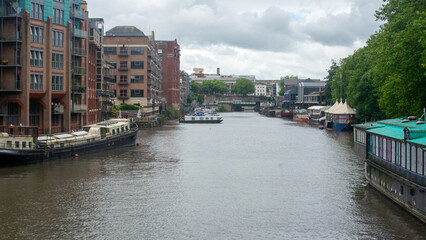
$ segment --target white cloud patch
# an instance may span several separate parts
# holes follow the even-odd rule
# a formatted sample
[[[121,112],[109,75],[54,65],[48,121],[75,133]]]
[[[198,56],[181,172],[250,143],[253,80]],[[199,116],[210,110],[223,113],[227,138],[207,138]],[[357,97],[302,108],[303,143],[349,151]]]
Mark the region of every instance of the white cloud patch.
[[[148,35],[154,30],[156,35],[156,39],[167,40],[177,39],[182,49],[181,68],[189,72],[195,67],[205,67],[206,72],[216,73],[216,68],[220,66],[222,74],[255,74],[257,79],[276,79],[285,75],[298,75],[299,77],[324,78],[331,63],[331,59],[337,60],[350,54],[356,49],[364,45],[369,36],[378,30],[379,22],[375,21],[374,13],[382,4],[382,0],[326,0],[322,1],[310,0],[295,1],[285,0],[231,0],[125,0],[120,2],[107,0],[89,0],[88,7],[90,17],[104,17],[107,30],[119,25],[134,25]]]

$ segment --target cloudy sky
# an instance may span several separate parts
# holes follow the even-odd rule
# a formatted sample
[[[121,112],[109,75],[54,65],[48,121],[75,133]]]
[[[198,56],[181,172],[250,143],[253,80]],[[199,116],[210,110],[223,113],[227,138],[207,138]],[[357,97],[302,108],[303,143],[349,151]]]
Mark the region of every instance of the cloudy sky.
[[[118,0],[87,0],[90,17],[104,18],[106,31],[118,25],[134,25],[148,35],[154,30],[156,40],[177,40],[181,48],[181,69],[191,73],[194,67],[203,67],[206,73],[216,73],[216,68],[220,68],[222,74],[234,74],[255,75],[257,79],[274,80],[286,75],[295,75],[301,78],[311,78],[324,79],[333,59],[338,60],[352,54],[354,50],[364,46],[369,36],[378,30],[381,23],[376,21],[374,14],[383,4],[382,0]]]

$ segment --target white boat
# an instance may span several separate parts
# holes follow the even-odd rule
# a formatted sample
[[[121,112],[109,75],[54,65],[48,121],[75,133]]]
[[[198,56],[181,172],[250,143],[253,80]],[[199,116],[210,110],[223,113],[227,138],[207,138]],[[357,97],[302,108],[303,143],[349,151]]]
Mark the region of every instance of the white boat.
[[[81,131],[48,135],[38,136],[38,128],[30,126],[0,126],[0,165],[15,165],[32,163],[55,159],[66,158],[81,154],[134,145],[136,140],[138,128],[136,124],[132,124],[129,119],[113,119],[84,127]]]
[[[181,123],[220,123],[223,121],[223,117],[222,116],[212,112],[211,113],[199,112],[191,115],[187,115],[182,117],[179,121]]]

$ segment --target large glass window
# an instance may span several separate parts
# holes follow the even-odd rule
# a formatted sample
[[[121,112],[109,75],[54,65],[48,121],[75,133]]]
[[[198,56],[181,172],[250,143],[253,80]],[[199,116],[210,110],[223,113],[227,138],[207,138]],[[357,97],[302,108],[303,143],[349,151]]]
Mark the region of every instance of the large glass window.
[[[102,48],[104,49],[104,54],[111,55],[116,55],[116,47],[106,47]]]
[[[41,50],[31,49],[30,52],[30,66],[35,67],[43,67],[43,51]]]
[[[127,75],[120,75],[120,83],[127,83]]]
[[[63,26],[64,22],[64,10],[53,8],[53,23],[58,24],[62,24]]]
[[[30,18],[41,20],[43,20],[43,5],[41,4],[32,2],[31,5],[31,9]]]
[[[144,62],[142,61],[132,61],[131,64],[131,68],[134,69],[143,69],[144,67]]]
[[[42,86],[43,80],[43,74],[41,73],[31,73],[30,76],[30,90],[42,91],[43,89],[43,84]]]
[[[30,126],[39,126],[40,124],[40,104],[38,103],[31,102],[30,105]]]
[[[144,53],[144,47],[131,47],[131,55],[143,55]]]
[[[43,42],[43,28],[38,26],[31,26],[30,29],[30,36],[31,42],[35,43],[39,43],[42,44]]]
[[[144,83],[144,76],[142,75],[133,75],[135,76],[131,76],[131,83]]]
[[[127,97],[127,90],[125,89],[120,89],[120,96],[123,97]]]
[[[127,61],[120,61],[120,67],[119,68],[123,69],[127,69],[128,68],[127,65]]]
[[[57,52],[53,52],[52,55],[52,68],[57,69],[63,69],[63,55],[64,57],[63,53]]]
[[[144,93],[143,89],[132,89],[131,92],[131,97],[144,97],[143,94],[144,96],[143,91]]]
[[[63,47],[63,39],[64,33],[63,31],[53,30],[52,33],[52,42],[53,46]]]
[[[63,91],[63,75],[52,75],[52,91]]]

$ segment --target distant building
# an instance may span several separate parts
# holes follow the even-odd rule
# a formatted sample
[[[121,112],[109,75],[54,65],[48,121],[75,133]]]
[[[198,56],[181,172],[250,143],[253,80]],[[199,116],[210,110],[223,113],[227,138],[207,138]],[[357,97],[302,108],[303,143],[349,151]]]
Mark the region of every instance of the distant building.
[[[298,95],[297,99],[296,104],[302,107],[308,107],[314,105],[320,105],[323,103],[324,99],[324,94],[323,94],[326,84],[325,80],[321,82],[319,81],[315,82],[311,80],[305,80],[307,81],[300,82],[298,85]]]
[[[184,71],[181,71],[180,85],[181,95],[180,93],[181,99],[181,106],[185,104],[187,104],[187,100],[189,95],[190,89],[190,79],[189,74]]]
[[[113,66],[112,74],[114,74],[116,83],[113,85],[114,97],[113,101],[115,105],[122,104],[133,104],[142,106],[143,116],[148,117],[156,117],[159,113],[165,101],[161,94],[161,82],[162,76],[161,59],[156,49],[154,31],[151,36],[147,36],[140,30],[133,26],[117,26],[106,32],[106,36],[104,37],[103,54]]]
[[[205,74],[203,68],[193,68],[194,72],[190,76],[190,81],[194,81],[200,83],[201,85],[203,81],[219,80],[225,82],[228,88],[228,93],[225,95],[232,95],[232,88],[234,84],[235,84],[237,79],[241,78],[245,78],[255,83],[256,79],[254,75],[222,75],[220,74],[220,70],[221,69],[217,68],[217,73],[215,74]]]
[[[255,85],[255,96],[266,96],[267,92],[266,90],[267,88],[265,84],[256,82]]]
[[[171,106],[177,109],[181,108],[180,107],[180,47],[176,39],[173,41],[156,41],[156,45],[158,49],[158,53],[162,60],[162,94],[166,101],[166,106]]]

